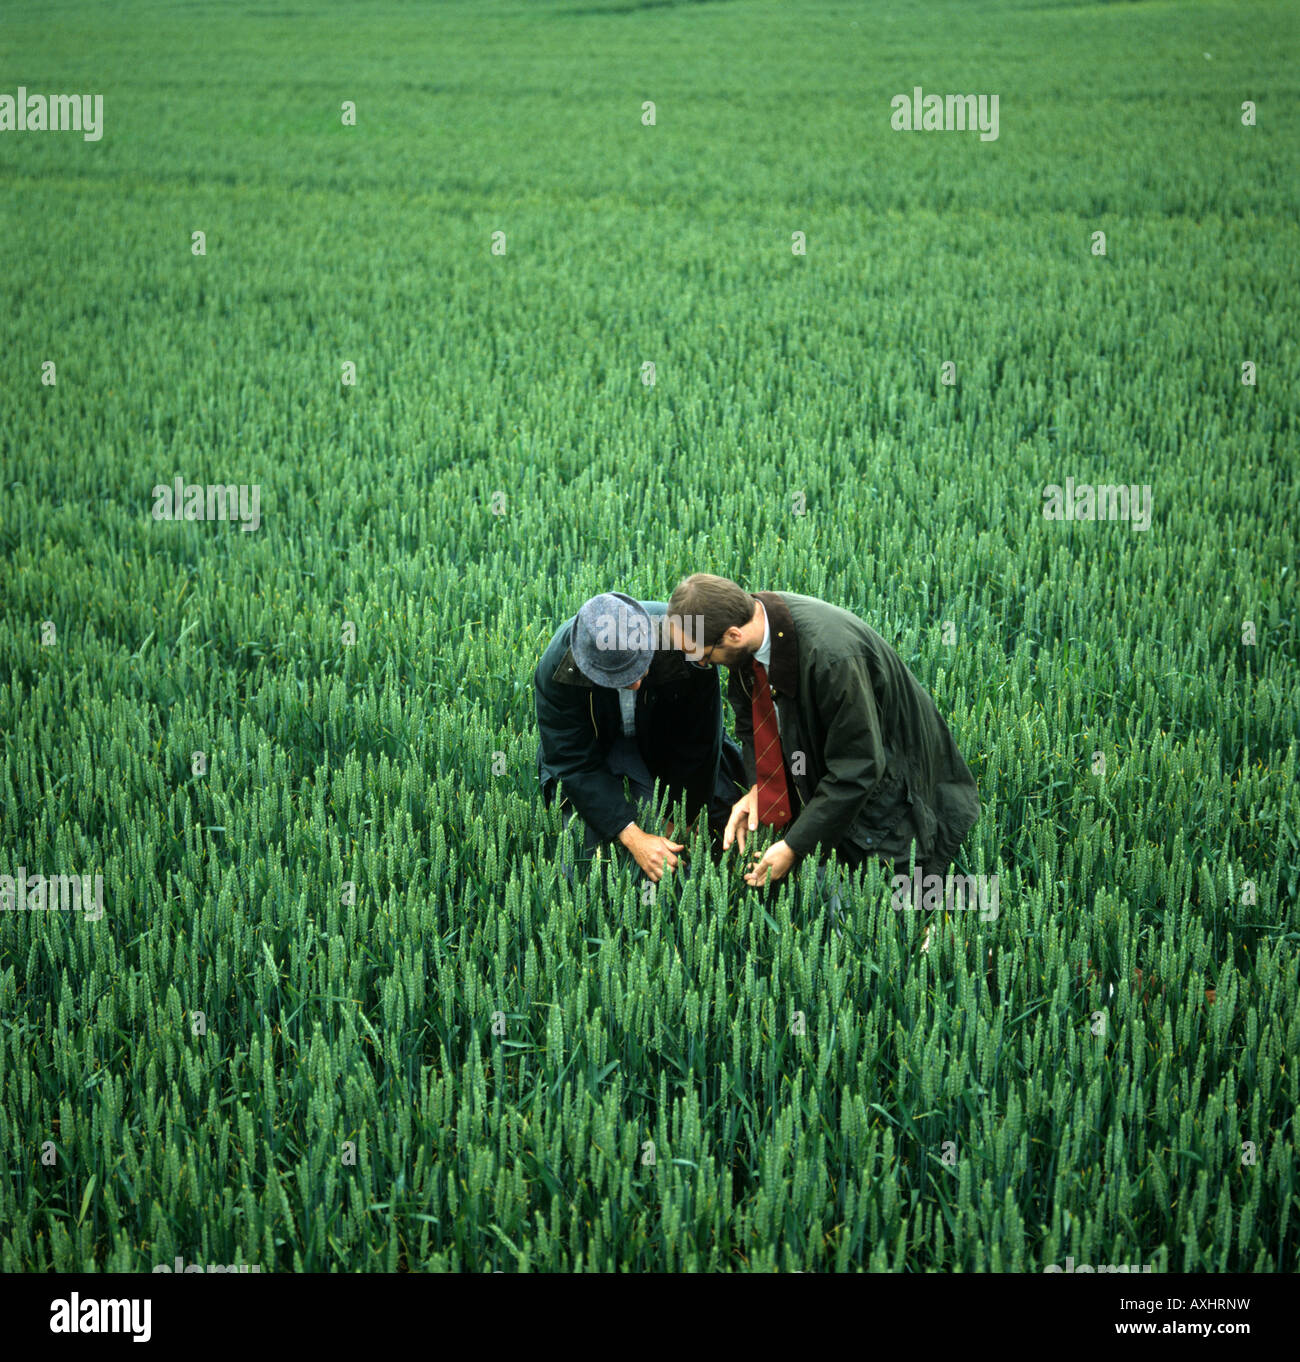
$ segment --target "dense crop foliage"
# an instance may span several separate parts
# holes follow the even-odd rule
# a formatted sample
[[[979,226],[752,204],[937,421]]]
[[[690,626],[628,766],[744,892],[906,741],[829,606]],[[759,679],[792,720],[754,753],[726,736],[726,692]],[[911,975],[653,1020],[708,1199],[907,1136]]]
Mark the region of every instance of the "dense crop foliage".
[[[1,133],[4,378],[0,383],[0,874],[103,874],[105,913],[0,913],[0,1269],[137,1269],[184,1260],[281,1270],[1026,1269],[1075,1261],[1181,1270],[1296,1270],[1300,1248],[1295,1112],[1300,1093],[1296,438],[1296,24],[1283,5],[1096,5],[614,4],[312,5],[312,22],[247,7],[57,6],[5,18],[5,88],[104,92],[105,136]],[[570,886],[555,867],[559,820],[536,800],[531,671],[558,622],[605,588],[663,600],[691,569],[843,603],[874,624],[930,689],[979,781],[984,810],[962,853],[969,872],[999,876],[999,916],[925,914],[894,911],[882,867],[849,894],[838,936],[810,865],[766,897],[694,843],[692,875],[654,897],[606,862]],[[1000,138],[892,131],[889,100],[914,87],[1001,92]],[[154,519],[153,487],[174,480],[260,486],[260,527]],[[1151,485],[1152,524],[1044,519],[1043,487],[1066,482]]]

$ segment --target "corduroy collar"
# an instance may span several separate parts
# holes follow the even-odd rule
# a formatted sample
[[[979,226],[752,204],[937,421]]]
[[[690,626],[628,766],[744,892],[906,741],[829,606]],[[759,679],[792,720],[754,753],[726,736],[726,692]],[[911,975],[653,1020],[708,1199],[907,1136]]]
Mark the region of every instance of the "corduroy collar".
[[[767,613],[771,632],[771,646],[770,665],[767,669],[769,684],[780,693],[793,696],[798,690],[798,644],[792,616],[781,595],[770,592],[753,593],[755,599],[761,602]]]
[[[567,649],[562,659],[555,669],[552,678],[553,682],[574,685],[591,689],[596,689],[595,684],[582,673],[575,663],[571,649]]]

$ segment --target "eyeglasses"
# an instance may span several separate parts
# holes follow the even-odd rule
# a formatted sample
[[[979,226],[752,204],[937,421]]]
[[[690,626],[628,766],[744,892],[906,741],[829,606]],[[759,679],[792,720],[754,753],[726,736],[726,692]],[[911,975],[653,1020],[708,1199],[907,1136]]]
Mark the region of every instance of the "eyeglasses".
[[[698,659],[691,656],[692,648],[689,642],[684,636],[680,637],[670,645],[677,651],[682,652],[688,664],[701,669],[707,669],[717,665],[711,655],[720,644],[716,644],[702,647],[698,650],[701,655]]]

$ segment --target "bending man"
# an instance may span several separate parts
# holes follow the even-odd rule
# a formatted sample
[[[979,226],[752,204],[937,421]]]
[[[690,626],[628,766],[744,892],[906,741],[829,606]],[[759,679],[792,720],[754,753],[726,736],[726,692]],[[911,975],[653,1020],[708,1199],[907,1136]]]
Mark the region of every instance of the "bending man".
[[[721,832],[745,780],[740,750],[723,732],[721,697],[715,671],[692,663],[662,640],[665,606],[660,602],[640,602],[620,593],[604,593],[587,601],[577,615],[560,625],[534,673],[534,687],[539,731],[538,772],[545,803],[551,804],[557,787],[584,823],[584,853],[589,859],[605,842],[619,844],[654,883],[676,868],[683,844],[673,841],[671,823],[666,836],[639,826],[637,802],[651,800],[656,779],[668,790],[670,806],[684,797],[689,821],[705,810],[713,830]]]
[[[680,582],[668,604],[674,639],[693,660],[730,668],[729,692],[751,789],[734,805],[723,840],[727,847],[736,839],[743,854],[746,834],[761,822],[785,831],[745,876],[749,884],[775,883],[788,873],[797,859],[819,847],[853,868],[873,854],[894,862],[895,873],[908,874],[912,847],[923,875],[946,876],[952,858],[980,812],[976,784],[933,700],[886,642],[862,620],[837,606],[794,593],[746,593],[732,581],[708,574],[695,574]],[[699,637],[688,636],[700,619]]]

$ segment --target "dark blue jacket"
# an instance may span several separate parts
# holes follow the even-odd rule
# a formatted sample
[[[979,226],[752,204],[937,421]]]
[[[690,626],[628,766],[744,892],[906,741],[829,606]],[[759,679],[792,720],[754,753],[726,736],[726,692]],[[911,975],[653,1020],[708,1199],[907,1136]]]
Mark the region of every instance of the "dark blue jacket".
[[[535,671],[534,684],[539,733],[538,770],[545,800],[549,803],[557,785],[594,832],[604,840],[613,840],[638,814],[623,794],[623,778],[609,770],[605,760],[616,738],[623,734],[618,690],[595,685],[576,668],[569,645],[575,616],[559,627]],[[738,747],[724,736],[720,692],[716,669],[692,666],[681,653],[662,647],[655,652],[649,673],[635,694],[635,741],[649,771],[669,789],[670,806],[684,795],[691,820],[709,803],[718,782],[720,765],[737,780],[743,777]],[[643,605],[657,624],[668,608],[665,603],[644,601]],[[745,791],[737,787],[731,799],[738,799]]]

